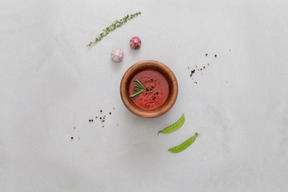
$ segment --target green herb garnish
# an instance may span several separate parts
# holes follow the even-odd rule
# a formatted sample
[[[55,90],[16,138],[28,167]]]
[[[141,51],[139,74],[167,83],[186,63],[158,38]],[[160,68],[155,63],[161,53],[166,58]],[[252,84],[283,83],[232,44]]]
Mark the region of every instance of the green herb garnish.
[[[185,141],[181,144],[175,147],[169,149],[168,151],[172,152],[173,153],[178,153],[184,150],[190,146],[196,139],[198,135],[197,131],[194,136],[191,137]]]
[[[102,38],[106,36],[112,31],[119,27],[120,27],[129,20],[130,20],[136,16],[141,14],[141,12],[137,12],[135,13],[130,15],[126,15],[126,16],[119,20],[114,20],[116,21],[109,26],[103,29],[103,32],[99,34],[99,36],[95,38],[95,40],[90,42],[87,46],[88,47],[89,47],[93,44],[95,44],[101,40]]]
[[[132,89],[135,91],[132,95],[129,96],[135,98],[141,94],[142,92],[146,90],[145,86],[137,79],[135,79],[134,82],[136,82],[135,88]]]
[[[177,130],[178,129],[184,124],[185,120],[185,115],[183,114],[178,121],[162,130],[159,131],[157,135],[159,135],[159,133],[163,133],[165,134],[170,133]]]

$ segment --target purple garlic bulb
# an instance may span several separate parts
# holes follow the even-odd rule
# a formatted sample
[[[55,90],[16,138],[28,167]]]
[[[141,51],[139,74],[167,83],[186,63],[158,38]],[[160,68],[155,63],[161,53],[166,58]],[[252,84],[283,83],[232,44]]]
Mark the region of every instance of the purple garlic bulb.
[[[132,38],[129,43],[131,48],[134,49],[139,49],[141,45],[141,41],[140,38],[135,36],[135,37]]]
[[[123,51],[120,49],[113,49],[111,53],[111,57],[114,62],[118,63],[122,61],[123,57]]]

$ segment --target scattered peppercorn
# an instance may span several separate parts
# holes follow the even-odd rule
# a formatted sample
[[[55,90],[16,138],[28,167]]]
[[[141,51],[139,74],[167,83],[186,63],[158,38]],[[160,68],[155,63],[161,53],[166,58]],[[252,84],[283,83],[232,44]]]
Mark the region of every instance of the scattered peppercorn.
[[[73,137],[71,137],[71,140],[73,140]]]
[[[89,122],[93,122],[93,119],[89,119]]]
[[[215,54],[215,57],[217,57],[217,54]]]
[[[147,89],[146,87],[146,91],[149,91],[148,87]]]
[[[152,90],[154,87],[155,86],[151,86]]]
[[[102,113],[102,110],[100,110],[100,113]]]
[[[193,77],[191,76],[195,73],[195,69],[191,71],[190,77]]]
[[[100,121],[102,118],[103,117],[100,117]]]
[[[208,56],[207,52],[205,55],[206,56]]]
[[[110,115],[113,113],[109,112]]]
[[[147,95],[147,92],[144,94]]]
[[[150,80],[153,82],[153,79]]]
[[[205,66],[203,66],[203,69],[205,69]]]

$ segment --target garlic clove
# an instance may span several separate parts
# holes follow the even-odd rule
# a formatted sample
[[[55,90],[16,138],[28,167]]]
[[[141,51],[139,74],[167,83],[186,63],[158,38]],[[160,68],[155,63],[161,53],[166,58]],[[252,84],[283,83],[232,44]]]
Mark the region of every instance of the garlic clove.
[[[121,62],[123,58],[123,51],[120,49],[113,49],[111,53],[111,57],[112,61],[116,62],[117,63]]]

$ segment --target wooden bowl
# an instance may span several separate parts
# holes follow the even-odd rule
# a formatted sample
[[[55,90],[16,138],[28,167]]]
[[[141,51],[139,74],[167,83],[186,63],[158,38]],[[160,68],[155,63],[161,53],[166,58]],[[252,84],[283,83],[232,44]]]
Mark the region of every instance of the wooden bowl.
[[[177,98],[178,94],[178,87],[177,80],[174,74],[167,66],[160,62],[151,60],[145,60],[137,63],[130,67],[125,73],[122,78],[120,86],[120,92],[122,100],[124,104],[127,108],[129,110],[136,115],[142,117],[147,118],[151,118],[158,117],[164,114],[169,111],[174,104]],[[169,84],[169,94],[167,99],[163,105],[162,105],[158,108],[154,110],[146,110],[142,109],[135,105],[131,98],[129,96],[129,85],[131,80],[134,76],[134,75],[143,70],[148,70],[146,69],[151,69],[160,72],[167,80]]]

